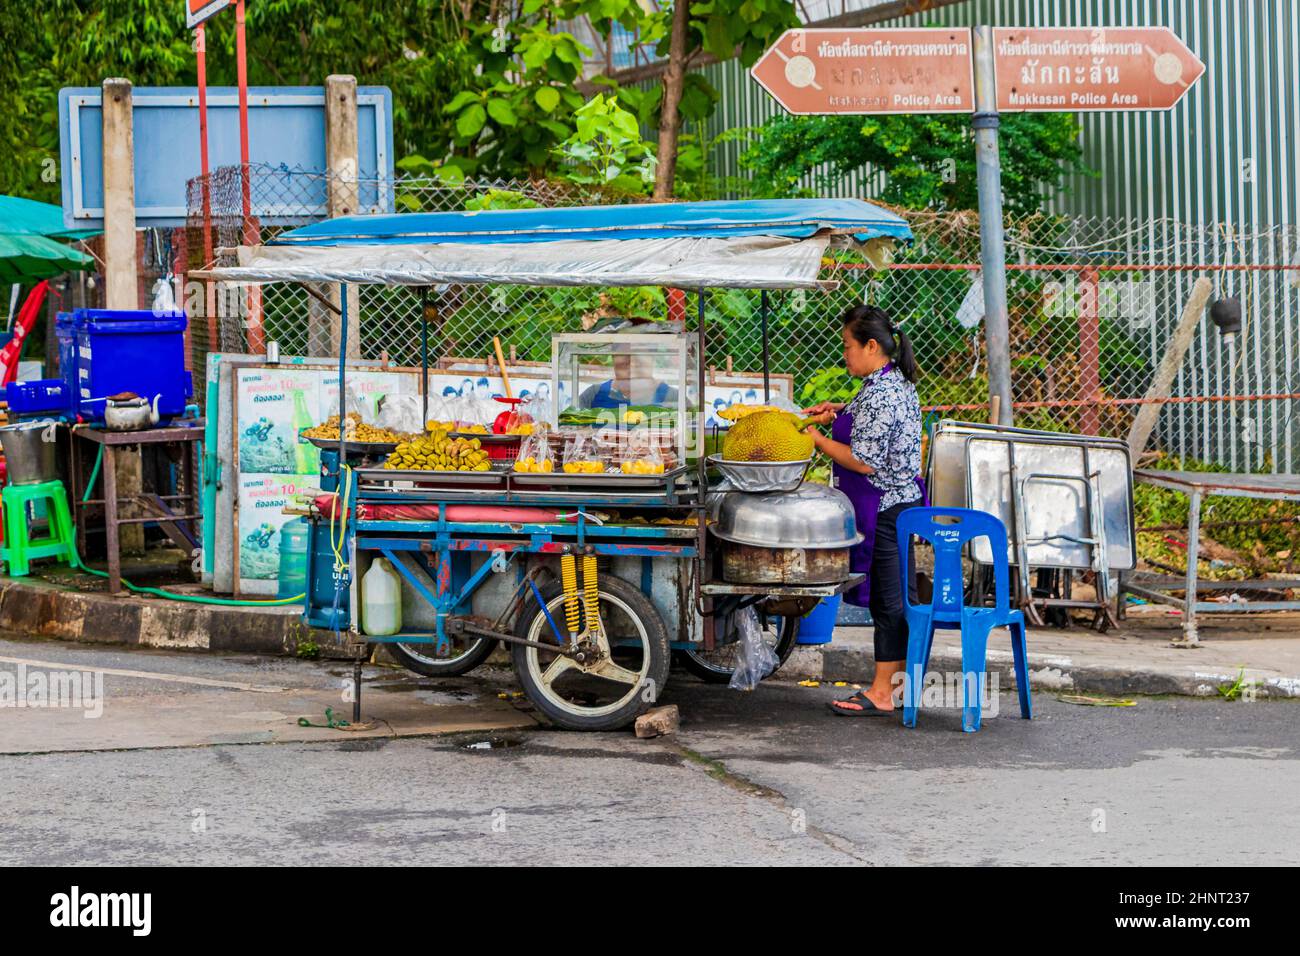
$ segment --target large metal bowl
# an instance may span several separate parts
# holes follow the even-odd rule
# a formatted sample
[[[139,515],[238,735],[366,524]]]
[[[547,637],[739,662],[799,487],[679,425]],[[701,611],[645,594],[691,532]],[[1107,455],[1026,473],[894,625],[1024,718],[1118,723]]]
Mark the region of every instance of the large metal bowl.
[[[842,492],[816,482],[803,482],[795,491],[756,494],[740,492],[721,492],[709,498],[710,530],[720,539],[740,544],[769,548],[835,549],[851,547],[863,539],[857,528],[852,503]]]
[[[718,468],[736,490],[745,492],[758,493],[796,490],[803,479],[812,458],[782,462],[750,461],[732,461],[715,454],[707,457],[708,462]]]

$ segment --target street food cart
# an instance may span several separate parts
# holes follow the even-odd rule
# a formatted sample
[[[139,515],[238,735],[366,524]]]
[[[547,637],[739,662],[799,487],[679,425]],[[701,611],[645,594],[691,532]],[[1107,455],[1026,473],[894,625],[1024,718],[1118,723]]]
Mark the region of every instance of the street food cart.
[[[452,675],[470,671],[504,641],[525,694],[548,719],[564,728],[600,730],[624,726],[652,705],[667,682],[672,655],[705,680],[728,680],[743,609],[755,606],[773,626],[775,652],[782,661],[795,643],[798,619],[819,601],[857,583],[847,568],[847,548],[857,540],[849,501],[833,489],[803,481],[800,467],[783,490],[749,495],[720,480],[708,461],[705,421],[705,307],[710,289],[762,289],[763,372],[767,376],[767,291],[824,288],[823,263],[830,250],[911,238],[904,219],[858,200],[770,200],[348,217],[316,223],[239,252],[238,264],[209,270],[207,278],[237,283],[339,283],[341,341],[347,341],[349,283],[417,286],[433,301],[448,287],[470,284],[658,286],[695,292],[693,329],[556,335],[553,341],[551,439],[534,438],[533,464],[519,469],[510,458],[478,459],[498,436],[477,436],[473,471],[410,469],[411,454],[349,443],[345,434],[322,443],[322,491],[310,523],[308,620],[347,630],[353,644],[389,643],[420,673]],[[401,579],[401,626],[393,633],[367,633],[361,581],[381,559]],[[562,443],[587,439],[608,445],[606,465],[593,472],[562,469]],[[654,436],[653,464],[635,465],[646,436]],[[429,379],[426,323],[423,380]],[[808,328],[808,335],[832,335],[832,328]],[[341,380],[339,422],[347,419]],[[360,657],[355,672],[359,711]]]

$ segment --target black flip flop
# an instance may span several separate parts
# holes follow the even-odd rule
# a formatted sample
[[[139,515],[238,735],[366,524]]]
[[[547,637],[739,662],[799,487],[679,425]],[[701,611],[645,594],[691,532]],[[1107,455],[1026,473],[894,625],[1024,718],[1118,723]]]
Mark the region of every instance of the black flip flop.
[[[828,709],[838,716],[857,718],[862,717],[887,716],[894,714],[895,710],[880,710],[866,695],[859,691],[847,698],[827,702]],[[844,708],[836,705],[838,703],[859,704],[859,709]]]

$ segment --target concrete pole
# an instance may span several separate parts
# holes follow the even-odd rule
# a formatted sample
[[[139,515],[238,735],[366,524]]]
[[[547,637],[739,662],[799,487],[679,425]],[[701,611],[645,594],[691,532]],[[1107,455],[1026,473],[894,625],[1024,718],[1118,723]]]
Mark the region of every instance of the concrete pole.
[[[326,165],[328,174],[327,211],[330,218],[355,214],[359,211],[358,166],[358,132],[356,78],[349,75],[329,75],[325,85]],[[358,286],[350,285],[343,288],[349,297],[348,310],[351,320],[347,325],[346,354],[348,358],[360,358],[359,329],[361,316]],[[340,314],[332,313],[329,317],[328,355],[342,355],[343,325]],[[338,285],[330,289],[330,300],[340,306]],[[308,335],[312,345],[321,344],[316,336]]]
[[[135,214],[132,110],[133,98],[131,81],[121,78],[110,78],[102,82],[102,169],[104,204],[104,245],[106,306],[110,309],[133,310],[139,308]]]
[[[981,240],[981,260],[985,313],[985,330],[989,383],[990,407],[996,409],[996,422],[1005,425],[1013,425],[1013,418],[1002,196],[998,136],[998,118],[992,28],[988,26],[973,27],[975,66],[975,111],[972,122],[975,140]]]
[[[135,310],[140,307],[137,268],[137,240],[135,220],[133,140],[133,98],[131,81],[121,78],[108,78],[102,83],[102,169],[104,213],[104,267],[106,308],[117,310]],[[123,517],[139,517],[135,500],[142,492],[142,465],[139,448],[129,449],[124,448],[112,458],[113,482],[105,481],[103,487],[123,500],[117,511]],[[135,524],[120,526],[117,537],[119,553],[141,553],[144,545],[143,526]]]

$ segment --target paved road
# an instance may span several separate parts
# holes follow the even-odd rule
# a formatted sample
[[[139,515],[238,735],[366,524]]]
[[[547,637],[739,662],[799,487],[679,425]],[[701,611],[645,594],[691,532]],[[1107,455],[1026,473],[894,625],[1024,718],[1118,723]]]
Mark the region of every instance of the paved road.
[[[1080,707],[1038,693],[1035,721],[1021,722],[1008,695],[978,735],[961,734],[955,710],[924,712],[918,729],[905,731],[895,719],[847,720],[825,713],[824,700],[843,691],[776,682],[744,695],[677,675],[664,696],[683,710],[683,728],[676,738],[639,742],[628,733],[576,734],[535,728],[413,738],[230,744],[0,756],[1,863],[603,863],[639,864],[1080,863],[1300,863],[1300,821],[1294,813],[1294,794],[1300,790],[1300,703],[1231,703],[1186,699],[1141,699],[1133,709]],[[324,687],[336,685],[341,667],[280,659],[117,650],[0,640],[0,656],[237,683]],[[491,701],[511,684],[508,672],[493,671],[440,685],[373,668],[367,678],[439,706]],[[188,694],[213,693],[212,685],[120,675],[105,682],[110,697],[168,693],[182,709]]]

